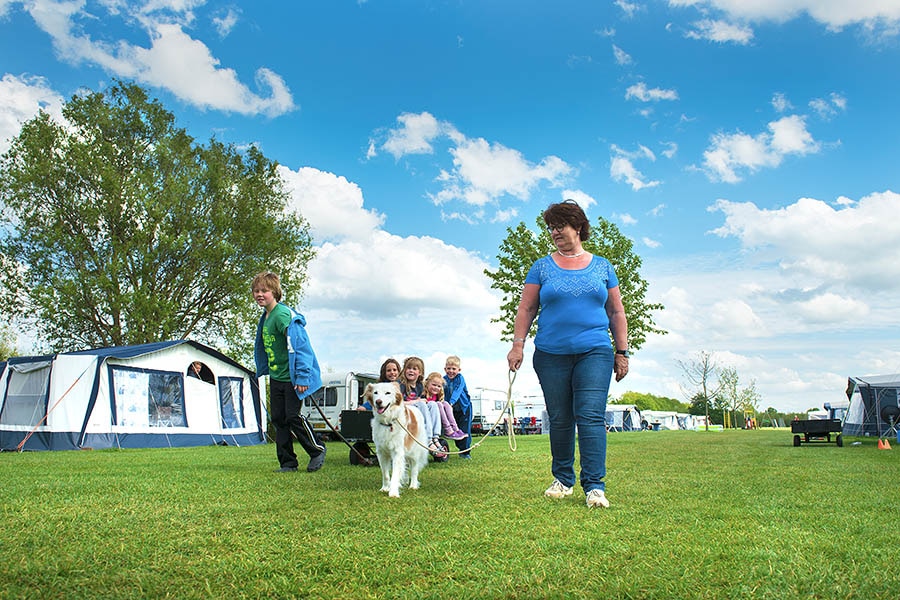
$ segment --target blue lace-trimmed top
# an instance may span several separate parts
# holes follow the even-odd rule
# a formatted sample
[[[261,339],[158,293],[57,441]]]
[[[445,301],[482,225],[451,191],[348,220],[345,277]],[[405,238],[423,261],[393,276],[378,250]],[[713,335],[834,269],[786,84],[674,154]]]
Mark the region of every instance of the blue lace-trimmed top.
[[[558,266],[549,255],[536,260],[525,278],[525,284],[536,284],[540,286],[540,310],[537,322],[536,348],[551,354],[577,354],[599,347],[610,346],[609,321],[605,306],[608,298],[608,290],[617,287],[619,283],[612,265],[607,259],[595,255],[586,268],[575,270],[566,270]]]

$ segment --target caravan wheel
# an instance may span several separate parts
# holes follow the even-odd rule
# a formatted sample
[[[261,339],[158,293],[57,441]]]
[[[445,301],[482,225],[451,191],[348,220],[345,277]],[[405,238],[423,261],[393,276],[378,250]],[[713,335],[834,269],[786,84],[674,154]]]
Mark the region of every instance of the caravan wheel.
[[[793,445],[798,448],[801,444],[801,439],[799,435],[794,435],[793,440]]]
[[[842,434],[838,434],[836,438],[836,445],[839,447],[843,447],[843,443]]]

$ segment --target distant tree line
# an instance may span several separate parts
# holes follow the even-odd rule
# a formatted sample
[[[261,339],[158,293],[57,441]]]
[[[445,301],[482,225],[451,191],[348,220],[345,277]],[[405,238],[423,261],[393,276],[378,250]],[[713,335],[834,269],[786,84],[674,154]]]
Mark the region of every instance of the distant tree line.
[[[627,391],[618,399],[610,403],[629,405],[634,405],[638,410],[643,411],[647,410],[656,411],[666,411],[682,413],[689,413],[691,405],[672,398],[657,396],[652,394]]]

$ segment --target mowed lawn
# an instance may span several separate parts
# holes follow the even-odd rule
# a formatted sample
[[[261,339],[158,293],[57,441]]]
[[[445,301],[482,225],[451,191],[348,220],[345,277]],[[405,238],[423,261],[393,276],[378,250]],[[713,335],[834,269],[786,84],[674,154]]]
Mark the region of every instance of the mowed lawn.
[[[474,452],[472,460],[429,465],[422,474],[422,487],[390,500],[380,491],[380,469],[350,465],[348,447],[332,441],[323,471],[278,474],[273,446],[0,454],[0,599],[23,598],[526,598],[900,598],[900,449],[878,450],[873,439],[793,447],[789,430],[714,432],[643,432],[610,434],[607,487],[612,508],[588,510],[580,491],[560,502],[544,498],[541,492],[552,481],[547,437],[517,436],[515,452],[506,437],[487,438]]]

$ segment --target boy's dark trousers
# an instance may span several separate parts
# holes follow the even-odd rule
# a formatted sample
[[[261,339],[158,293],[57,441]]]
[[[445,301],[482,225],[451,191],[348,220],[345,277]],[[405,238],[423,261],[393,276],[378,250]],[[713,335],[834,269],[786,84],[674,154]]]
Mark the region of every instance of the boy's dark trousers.
[[[460,429],[469,435],[465,439],[456,441],[455,442],[456,447],[462,454],[469,455],[469,450],[471,446],[472,432],[473,410],[471,404],[466,411],[459,410],[457,405],[453,405],[453,415]]]
[[[270,418],[275,430],[275,443],[278,460],[282,468],[298,468],[298,460],[293,448],[292,432],[309,456],[316,456],[325,450],[324,446],[319,442],[308,420],[300,414],[302,400],[297,395],[290,381],[286,382],[270,379],[269,383],[270,403]]]

